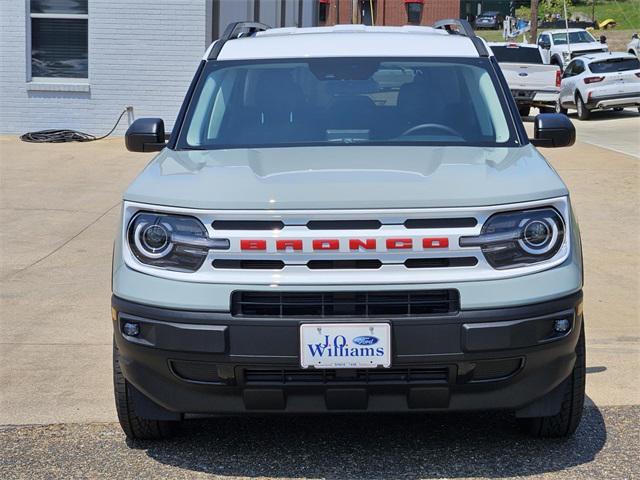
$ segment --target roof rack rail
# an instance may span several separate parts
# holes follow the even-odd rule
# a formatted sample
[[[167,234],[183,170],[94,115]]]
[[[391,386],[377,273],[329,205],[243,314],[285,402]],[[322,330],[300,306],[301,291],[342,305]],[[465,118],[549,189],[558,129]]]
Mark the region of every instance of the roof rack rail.
[[[445,19],[436,22],[432,25],[434,29],[445,29],[448,33],[462,35],[468,37],[474,45],[480,56],[488,57],[489,53],[483,41],[478,37],[468,21],[461,19]],[[458,27],[458,30],[452,28],[452,26]]]
[[[214,45],[208,57],[208,60],[214,60],[217,58],[225,43],[230,40],[239,38],[242,36],[247,36],[257,33],[255,32],[265,31],[271,28],[270,26],[257,22],[244,21],[242,22],[235,22],[231,23],[226,27],[222,36]]]

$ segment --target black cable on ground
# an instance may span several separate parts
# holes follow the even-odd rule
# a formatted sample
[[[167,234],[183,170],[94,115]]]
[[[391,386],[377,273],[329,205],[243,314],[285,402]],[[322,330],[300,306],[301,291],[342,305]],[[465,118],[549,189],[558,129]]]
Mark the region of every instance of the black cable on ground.
[[[98,137],[94,135],[78,131],[66,129],[52,129],[26,133],[20,136],[20,139],[25,142],[38,143],[51,143],[74,142],[86,142],[104,139],[113,133],[127,110],[127,109],[122,111],[112,129],[105,135]]]

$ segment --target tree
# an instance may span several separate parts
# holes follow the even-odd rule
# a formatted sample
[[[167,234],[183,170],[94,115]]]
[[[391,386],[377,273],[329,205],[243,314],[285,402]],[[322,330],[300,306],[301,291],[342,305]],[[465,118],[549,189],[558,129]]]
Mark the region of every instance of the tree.
[[[539,0],[539,5],[538,14],[543,17],[548,15],[549,16],[555,14],[560,14],[561,17],[564,17],[564,0]],[[567,10],[567,14],[570,19],[571,16],[571,9],[573,6],[572,0],[566,0]]]
[[[525,18],[525,16],[528,12],[531,20],[531,25],[530,34],[531,34],[530,43],[536,43],[537,39],[537,22],[541,17],[543,18],[550,17],[555,14],[558,14],[562,17],[564,17],[564,2],[566,1],[567,9],[567,16],[571,19],[571,7],[573,7],[572,0],[535,0],[531,0],[531,8],[521,7],[523,8],[517,10],[523,14],[521,18]]]
[[[538,0],[531,0],[531,10],[530,33],[530,43],[536,44],[537,40],[537,32],[538,10]]]
[[[531,8],[526,6],[521,6],[516,9],[515,14],[516,18],[525,20],[530,21],[531,17]]]

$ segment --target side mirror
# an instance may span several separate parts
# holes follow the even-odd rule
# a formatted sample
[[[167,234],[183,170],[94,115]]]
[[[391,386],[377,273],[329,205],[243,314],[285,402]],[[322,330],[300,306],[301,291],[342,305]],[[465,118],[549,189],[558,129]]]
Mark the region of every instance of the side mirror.
[[[158,118],[139,118],[132,123],[125,134],[125,145],[128,150],[134,152],[150,152],[162,150],[166,146],[164,123],[162,119]]]
[[[575,143],[576,134],[574,125],[566,115],[553,113],[554,114],[540,114],[535,117],[534,124],[534,138],[530,140],[532,144],[538,147],[553,148],[571,146]]]

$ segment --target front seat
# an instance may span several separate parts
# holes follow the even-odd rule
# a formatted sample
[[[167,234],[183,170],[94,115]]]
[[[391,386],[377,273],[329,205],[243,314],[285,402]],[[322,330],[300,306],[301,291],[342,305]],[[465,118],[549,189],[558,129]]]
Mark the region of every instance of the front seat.
[[[250,136],[257,143],[287,143],[304,140],[307,122],[305,114],[305,99],[301,88],[294,80],[290,70],[275,69],[265,71],[261,74],[256,87],[256,103],[254,112],[255,118],[252,119]]]
[[[446,96],[446,91],[440,91],[434,87],[433,83],[423,74],[415,77],[414,81],[401,86],[398,95],[397,106],[399,113],[399,123],[403,131],[415,126],[428,123],[442,123],[442,118],[444,117],[442,96]]]
[[[370,97],[361,95],[351,95],[349,96],[340,96],[333,99],[328,110],[330,119],[328,125],[328,129],[354,129],[371,130],[375,124],[375,104]]]

